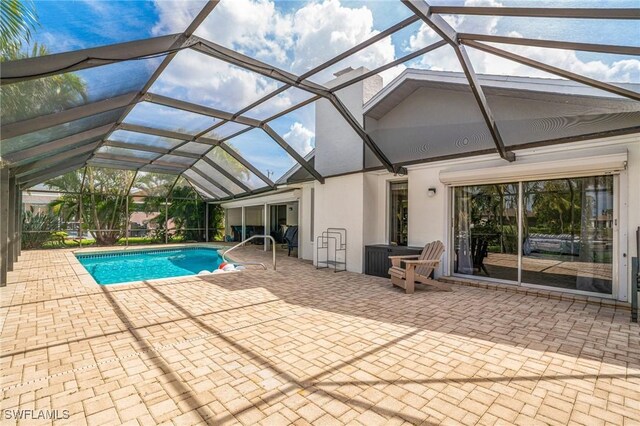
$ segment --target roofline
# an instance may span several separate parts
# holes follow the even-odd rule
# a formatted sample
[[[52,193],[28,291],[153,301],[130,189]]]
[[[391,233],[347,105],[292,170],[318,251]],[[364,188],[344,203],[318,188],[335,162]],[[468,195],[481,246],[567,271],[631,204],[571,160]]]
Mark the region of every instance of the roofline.
[[[302,167],[300,163],[296,163],[281,177],[274,184],[279,185],[286,184],[287,179],[289,178]],[[312,149],[312,150],[303,157],[305,161],[309,162],[308,161],[315,156],[315,148]]]
[[[575,96],[594,97],[620,99],[616,95],[596,89],[575,81],[558,78],[549,78],[513,76],[490,74],[478,74],[478,79],[487,87],[507,89],[553,93],[558,93],[559,89],[566,88],[568,94]],[[468,82],[463,72],[445,71],[437,71],[411,68],[407,68],[379,92],[363,105],[363,115],[365,115],[384,99],[392,93],[407,80],[456,84],[467,86]],[[626,83],[614,83],[620,86],[636,91],[640,91],[640,84]],[[597,95],[576,93],[576,89],[597,93]]]

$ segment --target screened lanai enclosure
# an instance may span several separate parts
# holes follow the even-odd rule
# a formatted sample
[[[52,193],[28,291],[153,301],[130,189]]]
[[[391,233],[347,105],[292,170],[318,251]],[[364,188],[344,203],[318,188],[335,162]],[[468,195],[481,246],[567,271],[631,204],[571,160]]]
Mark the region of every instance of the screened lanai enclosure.
[[[514,126],[494,110],[477,74],[484,73],[564,79],[592,89],[607,101],[583,115],[540,124],[545,132],[562,128],[561,136],[541,137],[527,143],[527,147],[580,140],[589,137],[634,133],[640,128],[639,48],[637,3],[628,0],[604,5],[593,1],[594,8],[556,7],[558,3],[545,1],[453,2],[414,0],[390,1],[224,1],[3,2],[1,88],[1,228],[3,280],[22,248],[126,244],[137,242],[211,241],[225,237],[220,202],[266,193],[286,184],[286,173],[298,167],[297,177],[322,184],[327,176],[307,156],[316,146],[316,106],[321,103],[337,117],[334,126],[363,140],[367,163],[360,171],[385,170],[403,176],[406,165],[496,152],[506,162],[516,162],[519,146],[501,131]],[[407,68],[463,72],[466,92],[481,115],[482,143],[457,143],[433,128],[440,149],[429,150],[426,143],[405,142],[407,129],[395,143],[377,144],[375,129],[365,128],[363,117],[354,115],[342,96],[353,84],[381,75],[385,87]],[[360,66],[365,68],[358,76],[327,83],[335,77]]]

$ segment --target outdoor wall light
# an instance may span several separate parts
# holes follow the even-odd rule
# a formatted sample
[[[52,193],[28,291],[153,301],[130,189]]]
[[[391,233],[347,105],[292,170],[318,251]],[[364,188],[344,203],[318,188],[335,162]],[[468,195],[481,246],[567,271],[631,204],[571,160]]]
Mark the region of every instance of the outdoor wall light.
[[[431,187],[429,188],[428,189],[428,194],[427,192],[428,197],[434,197],[436,194],[436,189],[435,187]]]

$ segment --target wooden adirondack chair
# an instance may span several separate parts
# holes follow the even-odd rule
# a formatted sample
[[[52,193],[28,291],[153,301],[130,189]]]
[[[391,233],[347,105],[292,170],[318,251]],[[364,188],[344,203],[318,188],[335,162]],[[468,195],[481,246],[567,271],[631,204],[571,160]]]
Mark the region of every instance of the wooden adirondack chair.
[[[450,286],[439,282],[429,277],[433,270],[437,267],[444,252],[444,244],[440,241],[436,241],[427,244],[420,255],[398,256],[389,256],[393,266],[387,271],[391,276],[391,281],[393,285],[404,288],[406,293],[410,294],[414,293],[416,281],[423,284],[430,285],[444,291],[451,291]]]

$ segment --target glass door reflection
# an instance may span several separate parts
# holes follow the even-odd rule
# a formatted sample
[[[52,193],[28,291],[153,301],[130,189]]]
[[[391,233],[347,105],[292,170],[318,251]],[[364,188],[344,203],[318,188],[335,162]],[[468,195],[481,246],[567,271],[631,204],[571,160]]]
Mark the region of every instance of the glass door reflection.
[[[454,188],[454,272],[462,274],[476,275],[518,282],[518,183],[499,184],[458,187]]]
[[[574,178],[523,182],[523,253],[521,282],[526,283],[568,289],[607,294],[612,294],[613,268],[614,217],[614,199],[613,176],[598,176],[596,177]]]

